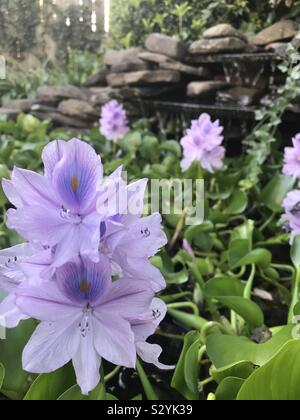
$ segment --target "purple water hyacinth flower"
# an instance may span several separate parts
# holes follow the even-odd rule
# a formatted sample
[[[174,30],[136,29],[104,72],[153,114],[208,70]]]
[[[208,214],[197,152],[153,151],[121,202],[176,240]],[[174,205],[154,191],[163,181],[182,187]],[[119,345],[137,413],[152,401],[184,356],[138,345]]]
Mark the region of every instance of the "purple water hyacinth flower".
[[[11,180],[3,180],[3,188],[8,198],[17,209],[10,209],[7,213],[8,218],[7,227],[14,229],[27,240],[40,242],[44,246],[55,247],[54,264],[57,268],[79,253],[92,255],[93,251],[96,259],[99,234],[100,215],[96,211],[98,181],[102,179],[103,173],[101,161],[98,155],[88,144],[77,139],[66,142],[58,140],[50,143],[45,148],[42,156],[46,173],[41,175],[31,171],[17,168],[13,170]]]
[[[293,145],[293,147],[289,147],[285,148],[284,160],[283,173],[288,176],[290,176],[296,179],[300,179],[300,133],[299,133],[292,139]]]
[[[289,192],[283,203],[284,208],[285,210],[285,214],[283,218],[284,222],[288,225],[291,233],[291,244],[296,237],[300,235],[300,190],[295,190],[290,192]]]
[[[163,290],[166,286],[166,282],[159,269],[153,266],[149,260],[153,256],[167,243],[167,238],[161,227],[162,220],[160,214],[154,214],[150,216],[142,218],[138,217],[120,217],[118,221],[111,220],[106,222],[106,233],[101,243],[103,252],[105,252],[109,255],[115,269],[115,274],[122,276],[126,276],[133,279],[137,278],[146,281],[155,293]]]
[[[116,142],[121,139],[129,132],[128,121],[125,109],[118,101],[112,100],[103,107],[101,112],[100,127],[100,131],[107,139],[111,141]]]
[[[199,161],[203,169],[207,170],[212,173],[222,168],[223,166],[223,161],[225,154],[225,149],[221,145],[224,139],[225,138],[221,135],[224,129],[220,124],[219,120],[212,122],[211,117],[207,114],[202,114],[198,120],[194,120],[190,129],[188,129],[185,137],[180,141],[183,148],[184,156],[181,165],[182,170],[185,171],[191,166],[194,161]]]
[[[114,364],[130,368],[135,368],[136,362],[136,342],[134,332],[128,319],[138,319],[149,310],[154,295],[140,282],[124,279],[112,282],[110,265],[108,259],[102,255],[99,262],[95,263],[87,258],[80,258],[63,266],[56,271],[56,281],[51,281],[39,286],[26,287],[18,289],[16,303],[22,313],[41,321],[38,327],[23,352],[23,370],[34,373],[47,373],[57,370],[72,360],[76,373],[77,381],[81,388],[83,394],[87,394],[96,387],[100,379],[99,371],[102,358]]]
[[[11,248],[0,251],[0,291],[4,292],[5,298],[0,304],[0,326],[8,328],[13,328],[17,326],[21,320],[29,318],[20,311],[16,304],[16,293],[19,287],[25,283],[30,284],[34,281],[39,282],[43,281],[43,274],[47,268],[52,264],[52,254],[50,250],[44,249],[36,245],[25,243]]]
[[[104,213],[107,218],[101,224],[100,230],[101,234],[100,248],[100,252],[104,253],[109,256],[113,269],[113,275],[125,276],[133,279],[137,278],[143,280],[149,284],[154,292],[158,292],[166,287],[165,281],[160,271],[150,263],[149,259],[159,252],[162,247],[165,246],[168,240],[162,228],[162,219],[160,214],[156,213],[147,217],[142,217],[144,206],[144,195],[147,184],[147,180],[141,180],[129,185],[122,179],[122,168],[120,168],[107,179],[106,185],[112,184],[110,189],[105,193],[100,194],[100,200],[98,204],[99,211],[107,209]],[[106,207],[105,202],[111,197],[117,200],[118,204],[117,206],[110,205]],[[111,208],[115,208],[115,212],[110,212]]]
[[[159,360],[159,358],[162,352],[162,348],[156,344],[151,344],[147,342],[148,338],[153,335],[161,322],[165,317],[167,312],[167,308],[165,303],[161,299],[154,298],[147,314],[142,315],[139,319],[130,320],[135,337],[136,348],[138,356],[146,363],[153,364],[160,369],[165,370],[169,370],[174,369],[174,366],[170,366],[162,364]]]

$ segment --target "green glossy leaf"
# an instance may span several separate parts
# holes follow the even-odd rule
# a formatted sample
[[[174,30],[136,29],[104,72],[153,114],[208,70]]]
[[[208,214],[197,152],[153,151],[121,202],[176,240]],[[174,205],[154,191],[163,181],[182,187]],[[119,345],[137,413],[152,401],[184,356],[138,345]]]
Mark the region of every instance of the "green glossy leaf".
[[[59,400],[75,400],[86,401],[113,400],[117,400],[117,398],[111,394],[106,393],[106,399],[103,390],[103,385],[100,384],[87,396],[82,395],[81,392],[80,387],[77,385],[72,386],[72,387],[62,394],[58,399]]]
[[[0,365],[0,390],[1,390],[3,383],[5,375],[5,369],[3,365],[1,363]]]
[[[234,377],[229,377],[225,379],[224,379],[218,387],[216,393],[216,399],[219,401],[233,401],[237,399],[237,396],[241,388],[245,381],[245,380],[240,378]]]
[[[248,239],[236,239],[231,242],[230,247],[228,253],[228,258],[229,264],[232,269],[239,266],[239,262],[250,252],[249,243]]]
[[[295,267],[298,268],[300,267],[300,236],[297,236],[295,239],[291,248],[291,259]]]
[[[139,152],[140,152],[142,157],[148,161],[153,162],[157,161],[159,154],[158,146],[159,144],[157,137],[149,135],[147,135],[143,137],[141,147],[139,148]]]
[[[246,193],[239,190],[237,190],[230,199],[228,204],[224,211],[225,214],[233,215],[237,215],[242,213],[246,210],[248,203],[247,195]]]
[[[261,202],[265,204],[268,208],[274,212],[278,213],[282,213],[282,204],[284,199],[289,191],[294,187],[295,181],[293,178],[289,177],[279,174],[280,175],[275,175],[269,183],[263,190],[261,194]]]
[[[186,399],[191,400],[199,400],[199,391],[194,389],[194,385],[190,379],[188,385],[186,381],[186,376],[190,371],[191,367],[190,364],[191,360],[194,361],[195,348],[199,348],[200,333],[192,331],[185,336],[184,344],[179,361],[176,368],[172,381],[171,386],[181,393]],[[186,358],[189,357],[187,364],[186,368]],[[197,366],[196,365],[194,368],[198,373]],[[190,387],[193,388],[193,391],[191,391]],[[193,378],[195,378],[195,374],[193,374]],[[192,349],[190,354],[189,350]]]
[[[210,358],[215,367],[218,369],[241,362],[247,361],[257,366],[261,366],[268,362],[284,345],[288,341],[291,339],[293,326],[289,325],[282,328],[269,340],[265,343],[261,344],[254,343],[249,339],[245,337],[241,337],[221,335],[208,336],[207,341],[207,351]]]
[[[238,400],[272,400],[277,401],[300,400],[300,340],[294,340],[287,343],[274,358],[250,376],[243,385],[238,395]]]
[[[184,366],[184,374],[185,382],[188,388],[194,395],[198,394],[198,386],[200,366],[199,363],[199,351],[201,343],[200,340],[196,340],[189,348],[186,353],[185,361]]]
[[[6,340],[0,340],[0,363],[2,363],[5,369],[5,376],[2,388],[2,393],[13,399],[22,399],[27,391],[29,386],[29,373],[22,370],[22,353],[25,346],[29,340],[36,326],[35,322],[30,320],[21,322],[19,326],[14,329],[10,329],[6,331]]]
[[[175,273],[165,273],[165,278],[168,284],[175,284],[180,285],[186,283],[189,279],[189,274],[187,270],[185,269],[182,270],[182,271]]]
[[[233,377],[242,379],[246,379],[256,370],[256,366],[251,363],[252,362],[243,361],[225,367],[223,368],[217,369],[213,367],[211,370],[211,374],[215,381],[219,384],[225,379],[229,377]]]
[[[52,373],[40,375],[33,383],[30,388],[25,397],[24,400],[47,400],[49,401],[56,400],[67,390],[73,385],[76,381],[73,368],[70,364]]]
[[[262,326],[264,322],[264,314],[258,305],[252,301],[242,297],[244,288],[240,281],[234,278],[220,277],[216,277],[208,282],[205,287],[205,293],[209,298],[213,298],[217,300],[222,304],[226,306],[238,314],[253,328]]]
[[[271,263],[272,259],[272,255],[268,250],[264,249],[254,249],[254,250],[248,253],[248,254],[236,261],[232,268],[236,268],[240,267],[254,264],[263,269],[265,269],[269,267]]]

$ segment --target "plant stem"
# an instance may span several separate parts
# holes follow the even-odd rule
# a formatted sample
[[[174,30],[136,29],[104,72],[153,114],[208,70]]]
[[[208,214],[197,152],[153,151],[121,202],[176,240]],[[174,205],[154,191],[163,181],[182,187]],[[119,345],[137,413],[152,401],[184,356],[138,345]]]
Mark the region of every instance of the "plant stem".
[[[121,368],[121,366],[117,366],[115,369],[105,376],[105,380],[104,378],[105,383],[109,382],[111,380],[120,372]]]
[[[181,302],[177,303],[173,303],[166,306],[168,306],[168,309],[174,309],[189,308],[193,310],[194,314],[194,315],[199,316],[200,314],[198,307],[192,302]]]
[[[292,323],[294,316],[294,309],[295,305],[299,302],[300,286],[300,268],[299,266],[296,270],[295,278],[294,283],[292,297],[292,301],[290,307],[288,321],[288,323]]]
[[[147,399],[151,401],[156,401],[159,399],[158,398],[146,374],[140,361],[138,359],[137,361],[137,371],[141,382],[145,392]]]
[[[251,298],[252,291],[253,287],[254,277],[255,279],[256,268],[255,264],[252,264],[251,268],[251,272],[246,285],[244,292],[244,298],[250,300]]]

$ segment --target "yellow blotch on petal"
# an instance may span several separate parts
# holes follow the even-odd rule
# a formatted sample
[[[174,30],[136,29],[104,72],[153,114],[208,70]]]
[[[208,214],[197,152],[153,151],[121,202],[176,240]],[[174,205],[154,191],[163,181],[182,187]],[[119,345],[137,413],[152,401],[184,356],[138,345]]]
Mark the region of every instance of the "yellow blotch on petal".
[[[79,186],[79,181],[76,175],[74,175],[71,180],[71,187],[74,192],[76,192],[78,190]]]
[[[83,280],[80,285],[80,289],[82,293],[87,294],[89,292],[90,288],[90,284],[87,280]]]

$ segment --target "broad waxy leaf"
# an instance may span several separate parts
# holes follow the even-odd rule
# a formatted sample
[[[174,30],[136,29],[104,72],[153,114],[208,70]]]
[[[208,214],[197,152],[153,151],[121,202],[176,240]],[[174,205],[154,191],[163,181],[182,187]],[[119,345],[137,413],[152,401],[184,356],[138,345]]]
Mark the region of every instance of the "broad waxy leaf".
[[[287,343],[273,359],[253,373],[245,382],[241,388],[238,395],[238,400],[272,400],[277,401],[300,400],[300,340],[294,340]]]
[[[296,181],[292,178],[284,175],[279,174],[274,176],[267,186],[264,189],[261,194],[261,200],[268,208],[274,212],[278,213],[282,213],[282,205],[283,201],[287,194],[293,187]]]
[[[293,326],[289,325],[282,328],[269,340],[262,344],[258,344],[245,337],[241,337],[221,335],[209,336],[207,339],[207,352],[214,365],[217,369],[223,368],[236,363],[247,361],[257,366],[262,366],[266,363],[291,339]]]
[[[221,303],[240,315],[251,327],[260,327],[264,322],[264,316],[262,311],[257,304],[252,301],[242,297],[244,288],[240,281],[234,278],[220,277],[221,278],[216,277],[208,282],[205,288],[205,292],[208,297],[217,299]]]
[[[194,365],[195,359],[195,354],[199,355],[198,354],[200,343],[200,333],[192,331],[185,336],[184,345],[182,352],[173,377],[172,381],[171,386],[181,393],[186,399],[191,400],[199,400],[199,393],[196,387],[195,380],[199,373],[198,366]],[[191,378],[188,378],[188,382],[187,384],[186,377],[191,374]],[[191,369],[193,369],[197,372],[191,373]]]
[[[56,400],[67,390],[76,383],[76,380],[73,368],[70,364],[52,373],[40,375],[33,383],[30,388],[25,397],[24,400]]]

